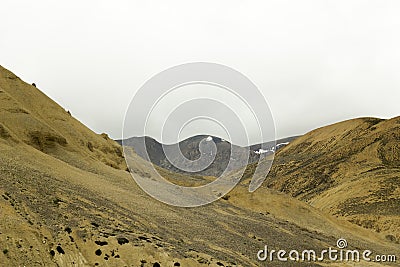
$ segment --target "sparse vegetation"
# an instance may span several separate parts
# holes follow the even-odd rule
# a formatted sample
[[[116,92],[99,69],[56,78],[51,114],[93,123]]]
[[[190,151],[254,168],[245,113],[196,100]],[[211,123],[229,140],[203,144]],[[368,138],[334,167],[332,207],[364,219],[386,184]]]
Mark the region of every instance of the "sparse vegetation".
[[[390,253],[400,255],[398,225],[398,172],[396,148],[398,119],[382,121],[374,124],[375,129],[372,134],[370,121],[361,125],[356,121],[337,128],[323,128],[313,132],[280,151],[273,169],[265,185],[250,195],[247,185],[256,165],[249,165],[243,181],[223,199],[200,208],[177,208],[154,200],[141,190],[127,172],[120,146],[112,140],[92,132],[76,120],[71,119],[66,110],[0,66],[0,136],[12,136],[0,139],[0,196],[0,223],[1,266],[30,266],[39,263],[46,266],[77,265],[84,261],[88,265],[129,265],[149,267],[155,264],[181,266],[259,266],[254,254],[265,244],[275,248],[321,249],[321,244],[335,245],[337,236],[346,236],[351,246],[370,249],[378,254]],[[157,166],[157,170],[174,183],[191,186],[209,183],[214,177],[177,174]],[[132,172],[150,180],[153,176],[152,168],[136,154],[132,154]],[[299,195],[297,200],[266,186]],[[329,212],[347,219],[352,223],[328,215]],[[298,199],[310,199],[312,206]],[[25,109],[28,113],[10,112]],[[87,142],[92,144],[92,153]],[[379,146],[385,147],[378,153]]]

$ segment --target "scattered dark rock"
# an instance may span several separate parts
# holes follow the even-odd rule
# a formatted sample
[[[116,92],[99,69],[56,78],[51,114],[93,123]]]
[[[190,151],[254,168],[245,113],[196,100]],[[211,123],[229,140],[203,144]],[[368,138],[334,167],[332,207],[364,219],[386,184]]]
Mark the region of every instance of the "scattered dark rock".
[[[55,255],[55,251],[54,250],[50,250],[50,254],[53,258]]]
[[[59,205],[60,201],[61,202],[63,201],[59,198],[57,197],[53,199],[53,204],[58,205]]]
[[[69,236],[71,242],[74,242],[74,238],[71,236]]]
[[[95,255],[100,256],[102,253],[103,252],[99,249],[98,248],[95,252]]]
[[[224,264],[220,262],[216,262],[217,265],[220,266],[224,266]]]
[[[36,87],[36,84],[34,83],[32,83],[32,86]]]
[[[106,241],[95,241],[96,244],[100,246],[103,246],[108,245],[108,242]]]
[[[181,266],[179,262],[175,262],[174,265],[175,266]]]
[[[161,265],[157,262],[156,261],[153,265],[153,267],[161,267]]]
[[[204,258],[199,258],[197,261],[202,264],[206,264],[210,262],[206,259]]]
[[[221,199],[225,200],[229,200],[230,196],[231,195],[225,195],[221,197],[223,198]]]
[[[118,237],[117,240],[119,245],[121,245],[129,243],[129,240],[127,238],[123,237]]]
[[[142,240],[149,241],[149,238],[148,238],[144,236],[138,236],[138,239]]]
[[[92,222],[91,225],[97,228],[98,226],[99,228],[99,224],[98,224],[94,222]]]
[[[8,253],[8,249],[3,249],[3,254],[7,254]]]
[[[70,227],[66,227],[65,230],[69,235],[72,231]]]
[[[65,253],[61,246],[59,244],[56,248],[57,252],[61,254],[65,254]]]

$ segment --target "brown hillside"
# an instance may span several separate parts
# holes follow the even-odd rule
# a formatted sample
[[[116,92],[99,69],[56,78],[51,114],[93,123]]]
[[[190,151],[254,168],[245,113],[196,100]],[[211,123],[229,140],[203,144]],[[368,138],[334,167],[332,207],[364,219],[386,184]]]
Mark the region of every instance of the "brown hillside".
[[[318,251],[335,245],[338,238],[347,238],[350,248],[369,249],[379,254],[400,254],[399,246],[376,233],[327,214],[299,200],[263,187],[250,195],[246,185],[240,185],[223,199],[200,208],[179,208],[166,205],[155,200],[143,192],[125,169],[120,146],[105,136],[93,133],[36,88],[25,83],[4,68],[0,69],[0,266],[139,266],[143,267],[202,266],[266,266],[257,260],[256,253],[266,245],[276,249],[296,250],[314,249]],[[152,180],[153,172],[148,163],[134,154],[132,170],[135,174]],[[176,175],[166,170],[159,169],[175,183],[203,184],[209,177]],[[295,266],[396,266],[389,263],[383,265],[376,263],[349,264],[324,261],[323,263],[313,262],[297,262]],[[289,266],[286,262],[274,261],[270,266]]]
[[[373,118],[363,118],[345,121],[317,129],[299,138],[277,153],[271,173],[267,176],[267,186],[285,192],[333,215],[342,216],[348,220],[366,228],[371,228],[378,232],[386,233],[388,239],[396,242],[400,242],[400,116],[389,120],[385,120]]]
[[[99,159],[104,163],[115,168],[126,169],[121,148],[116,142],[108,138],[106,134],[98,135],[94,133],[74,118],[65,110],[35,87],[24,82],[14,74],[0,66],[0,115],[1,119],[0,124],[0,142],[6,142],[10,145],[22,142],[27,144],[45,153],[53,156],[72,165],[80,168],[91,169],[91,164]]]

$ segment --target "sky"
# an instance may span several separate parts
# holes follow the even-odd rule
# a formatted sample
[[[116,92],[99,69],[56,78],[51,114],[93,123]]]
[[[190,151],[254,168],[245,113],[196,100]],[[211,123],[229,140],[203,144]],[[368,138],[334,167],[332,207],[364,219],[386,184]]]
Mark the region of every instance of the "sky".
[[[0,23],[2,27],[0,43],[0,64],[10,70],[29,83],[35,82],[38,88],[70,112],[83,123],[96,132],[105,132],[115,139],[121,138],[125,113],[135,92],[154,75],[173,66],[191,62],[211,62],[226,65],[245,75],[256,85],[266,98],[274,118],[277,138],[303,134],[313,129],[336,122],[357,117],[373,117],[388,118],[399,116],[400,82],[400,1],[339,0],[331,1],[280,0],[272,1],[208,1],[101,1],[97,0],[75,1],[34,1],[4,0],[0,10]],[[185,135],[195,134],[188,129]]]

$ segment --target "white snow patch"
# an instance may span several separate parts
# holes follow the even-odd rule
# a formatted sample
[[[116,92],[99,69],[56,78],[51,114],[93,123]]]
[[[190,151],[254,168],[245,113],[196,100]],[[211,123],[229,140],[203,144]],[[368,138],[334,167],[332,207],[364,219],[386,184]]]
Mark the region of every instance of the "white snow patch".
[[[289,144],[289,142],[282,142],[284,143],[280,143],[269,149],[260,149],[262,148],[258,149],[260,150],[254,151],[256,154],[262,154],[270,152],[275,153],[276,149],[280,148],[281,147]]]
[[[265,150],[260,148],[258,151],[253,151],[257,154],[262,154],[270,152],[273,152],[273,150]]]
[[[276,145],[276,147],[285,146],[283,145],[287,145],[290,143],[288,142],[283,142],[285,143],[280,143]]]

